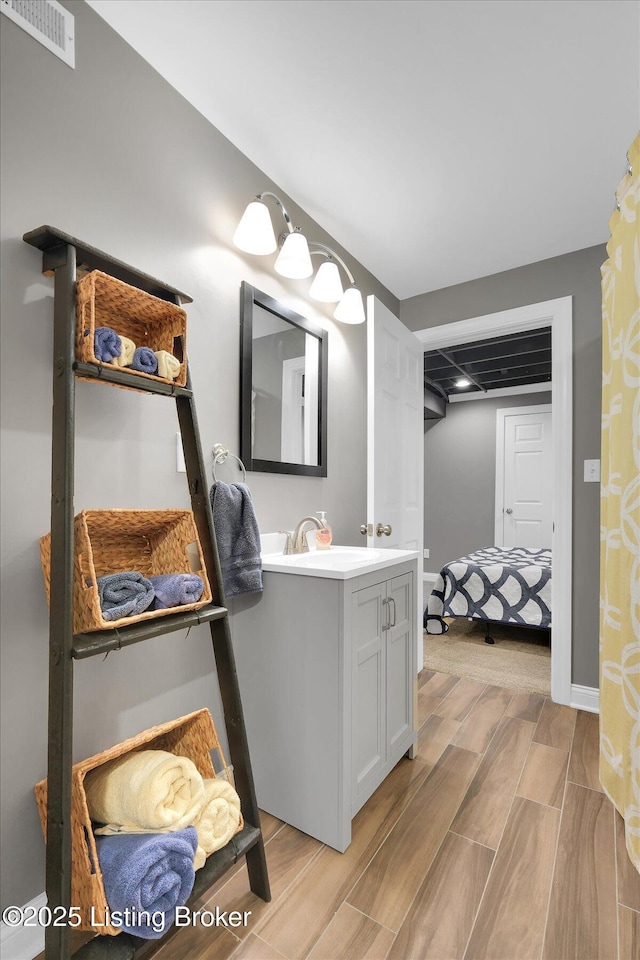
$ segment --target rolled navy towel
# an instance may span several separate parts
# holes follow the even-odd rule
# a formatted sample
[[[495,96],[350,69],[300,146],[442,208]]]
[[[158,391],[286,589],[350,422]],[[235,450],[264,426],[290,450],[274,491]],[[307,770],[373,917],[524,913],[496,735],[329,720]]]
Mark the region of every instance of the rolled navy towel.
[[[121,339],[117,333],[110,327],[103,326],[95,329],[94,340],[94,354],[99,361],[106,362],[110,362],[121,355],[122,349]]]
[[[191,826],[179,831],[160,834],[121,834],[96,837],[96,846],[107,900],[111,914],[120,913],[126,923],[117,924],[122,931],[147,939],[159,939],[175,921],[175,908],[184,905],[193,887],[195,875],[194,857],[198,844],[197,831]]]
[[[201,598],[204,588],[204,582],[200,576],[190,573],[182,573],[180,574],[167,574],[148,577],[156,596],[152,602],[151,609],[163,609],[196,602]]]
[[[131,571],[105,575],[97,578],[97,583],[102,614],[104,620],[111,621],[125,617],[140,614],[150,606],[154,598],[154,590],[152,584],[138,572]]]
[[[150,348],[143,346],[136,348],[130,367],[135,370],[148,374],[156,374],[158,369],[158,361],[154,353]]]

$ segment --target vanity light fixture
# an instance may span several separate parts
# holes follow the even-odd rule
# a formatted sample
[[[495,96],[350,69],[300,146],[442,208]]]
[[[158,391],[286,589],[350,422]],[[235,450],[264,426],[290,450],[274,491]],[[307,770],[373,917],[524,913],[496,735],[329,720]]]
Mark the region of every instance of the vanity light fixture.
[[[312,242],[310,247],[300,229],[293,226],[290,216],[279,197],[270,191],[265,191],[252,200],[247,207],[233,236],[234,245],[245,252],[257,255],[266,255],[274,252],[278,245],[265,199],[270,196],[280,208],[288,231],[279,238],[281,249],[274,265],[276,272],[285,277],[300,280],[313,274],[312,255],[322,255],[325,259],[319,268],[309,291],[310,297],[316,301],[331,303],[338,302],[333,316],[342,323],[357,324],[365,322],[366,318],[362,296],[349,269],[340,256],[324,244]],[[338,263],[344,270],[351,284],[346,291],[343,290]]]

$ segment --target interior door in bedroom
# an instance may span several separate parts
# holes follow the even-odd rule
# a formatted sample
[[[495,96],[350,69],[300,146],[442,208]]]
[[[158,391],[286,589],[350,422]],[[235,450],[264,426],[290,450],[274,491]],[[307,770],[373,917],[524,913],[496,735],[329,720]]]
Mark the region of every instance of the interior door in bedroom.
[[[422,557],[424,497],[423,486],[424,460],[424,347],[415,335],[377,298],[367,297],[367,389],[368,413],[367,436],[367,545],[374,548],[392,548],[418,551],[418,573],[421,578],[423,568]],[[415,585],[415,597],[418,661],[422,665],[422,581]]]
[[[497,410],[496,459],[496,496],[495,545],[505,547],[550,548],[552,539],[552,416],[550,403],[535,406],[501,409]]]

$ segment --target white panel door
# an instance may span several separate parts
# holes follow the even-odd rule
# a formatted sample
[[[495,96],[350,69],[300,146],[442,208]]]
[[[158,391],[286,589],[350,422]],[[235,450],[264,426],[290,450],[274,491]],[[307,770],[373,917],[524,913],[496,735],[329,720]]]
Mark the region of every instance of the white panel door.
[[[552,417],[549,403],[535,407],[498,410],[498,435],[496,493],[496,545],[505,547],[550,548],[552,539]]]
[[[418,550],[418,571],[422,571],[423,517],[424,418],[423,345],[377,298],[370,295],[367,299],[368,325],[368,398],[367,545],[371,547]],[[422,599],[420,585],[416,585],[417,642],[421,664],[422,624]],[[389,534],[381,531],[391,528]]]

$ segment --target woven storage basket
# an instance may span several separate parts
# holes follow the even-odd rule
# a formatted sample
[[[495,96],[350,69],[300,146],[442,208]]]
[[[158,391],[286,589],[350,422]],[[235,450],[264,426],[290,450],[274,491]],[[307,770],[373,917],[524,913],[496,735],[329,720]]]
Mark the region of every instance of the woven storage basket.
[[[149,749],[163,750],[191,759],[203,778],[214,778],[217,772],[233,783],[210,712],[205,708],[175,720],[153,727],[113,747],[74,765],[72,769],[72,796],[71,819],[72,849],[71,903],[80,908],[82,921],[78,929],[116,935],[121,932],[119,928],[108,925],[103,927],[107,913],[107,902],[84,787],[85,776],[90,770],[126,754]],[[46,836],[47,779],[34,786],[43,832]],[[216,770],[210,754],[217,750]],[[237,833],[245,824],[241,815]]]
[[[109,510],[105,511],[83,511],[74,518],[74,634],[122,627],[144,620],[200,608],[211,601],[211,593],[193,514],[182,510]],[[110,621],[103,620],[96,579],[102,575],[136,570],[145,577],[170,573],[196,573],[203,578],[204,590],[200,601],[171,608],[151,611]],[[42,564],[48,601],[50,596],[51,534],[40,539]]]
[[[183,309],[101,272],[94,270],[78,281],[76,299],[76,360],[101,365],[94,352],[94,335],[97,327],[107,326],[132,340],[137,347],[145,346],[154,351],[165,350],[177,357],[181,362],[180,374],[175,381],[126,368],[130,372],[144,378],[185,386],[186,380],[186,314]]]

